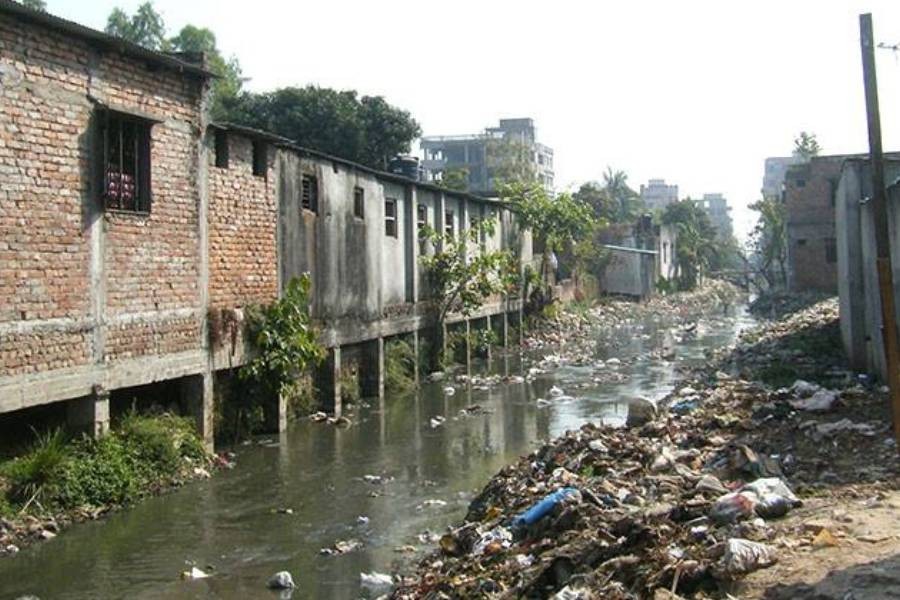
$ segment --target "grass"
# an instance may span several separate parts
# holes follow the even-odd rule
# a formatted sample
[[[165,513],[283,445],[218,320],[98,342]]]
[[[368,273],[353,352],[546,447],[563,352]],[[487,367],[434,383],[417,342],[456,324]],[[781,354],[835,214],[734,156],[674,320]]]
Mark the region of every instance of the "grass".
[[[174,482],[185,476],[189,467],[205,464],[207,455],[190,419],[172,415],[142,416],[127,415],[111,433],[97,440],[86,437],[69,439],[59,430],[41,435],[25,454],[0,465],[0,499],[0,513],[27,513],[40,514],[86,506],[108,506],[129,504],[161,485]]]

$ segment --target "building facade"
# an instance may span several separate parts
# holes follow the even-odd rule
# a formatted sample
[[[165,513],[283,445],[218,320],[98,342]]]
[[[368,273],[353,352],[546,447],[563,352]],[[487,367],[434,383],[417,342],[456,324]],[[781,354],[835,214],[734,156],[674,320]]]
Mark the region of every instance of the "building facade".
[[[312,313],[329,356],[319,372],[326,406],[339,414],[341,351],[362,356],[364,390],[381,395],[384,339],[396,334],[414,335],[425,326],[423,281],[418,267],[419,229],[425,223],[462,233],[478,219],[495,218],[499,225],[483,247],[511,249],[526,263],[531,260],[530,234],[519,231],[511,213],[496,201],[442,189],[317,153],[267,133],[206,121],[209,75],[203,66],[151,51],[7,0],[0,0],[0,287],[0,417],[42,406],[63,408],[70,425],[102,435],[116,413],[146,398],[163,398],[165,405],[195,417],[203,438],[212,443],[214,405],[233,372],[253,354],[243,335],[247,307],[275,301],[291,278],[308,272],[312,282]],[[488,303],[473,319],[506,323],[508,306],[498,300]],[[275,398],[265,413],[271,429],[280,430],[285,424],[285,401]],[[468,327],[471,320],[453,317]]]
[[[678,186],[666,184],[665,179],[650,179],[647,185],[641,184],[640,189],[640,196],[648,210],[664,210],[668,205],[678,201]]]
[[[529,170],[545,189],[552,192],[554,184],[553,150],[537,141],[536,129],[531,118],[500,119],[499,126],[486,128],[483,133],[470,135],[428,136],[422,138],[421,147],[424,153],[423,165],[426,181],[440,181],[448,171],[455,170],[467,173],[467,189],[472,192],[487,195],[497,195],[497,178],[502,179],[509,169],[518,170]]]
[[[730,213],[731,209],[726,198],[720,193],[705,193],[700,201],[700,205],[704,210],[708,216],[711,223],[716,230],[719,237],[724,239],[733,236],[733,223]]]
[[[770,157],[765,159],[764,164],[764,174],[762,184],[761,193],[763,198],[772,199],[781,199],[783,192],[783,186],[787,170],[793,165],[803,162],[802,157],[796,156],[790,156],[788,157]]]

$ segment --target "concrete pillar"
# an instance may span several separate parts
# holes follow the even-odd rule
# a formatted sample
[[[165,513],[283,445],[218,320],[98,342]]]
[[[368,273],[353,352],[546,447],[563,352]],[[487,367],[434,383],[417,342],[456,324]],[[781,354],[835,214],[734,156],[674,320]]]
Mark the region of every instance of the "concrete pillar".
[[[493,331],[492,327],[492,323],[491,316],[487,315],[485,318],[486,331],[492,336]],[[492,348],[491,344],[488,344],[486,350],[486,355],[485,357],[488,362],[490,362],[492,357]]]
[[[419,352],[420,354],[419,331],[415,329],[412,334],[412,344],[415,363],[414,364],[414,382],[416,387],[418,387],[420,383],[420,376],[419,369],[420,359]]]
[[[371,397],[384,398],[384,338],[379,337],[364,343],[359,364],[360,390],[362,397]]]
[[[210,371],[196,375],[184,377],[180,382],[182,410],[194,419],[197,430],[207,449],[212,452],[214,445],[214,376]]]
[[[316,369],[315,383],[321,406],[324,411],[331,412],[335,417],[339,417],[342,412],[341,391],[340,387],[341,355],[340,346],[325,349],[326,356]]]
[[[404,238],[405,242],[405,265],[407,270],[406,277],[406,298],[408,302],[416,303],[420,300],[419,283],[419,242],[418,219],[418,200],[417,189],[415,185],[411,184],[406,188],[405,198],[406,202]]]
[[[509,313],[504,309],[502,322],[503,326],[502,333],[502,343],[504,348],[508,350],[509,344]]]
[[[471,330],[470,321],[467,317],[465,320],[465,337],[464,341],[465,347],[465,359],[466,373],[469,374],[471,373],[471,352],[472,348],[471,339]]]
[[[280,394],[266,400],[263,405],[264,427],[264,432],[268,434],[274,434],[286,431],[288,418],[287,411],[287,400]]]
[[[73,430],[86,433],[92,437],[96,438],[106,434],[109,430],[110,415],[109,406],[109,392],[100,385],[95,385],[90,395],[68,401],[66,407],[68,427]]]

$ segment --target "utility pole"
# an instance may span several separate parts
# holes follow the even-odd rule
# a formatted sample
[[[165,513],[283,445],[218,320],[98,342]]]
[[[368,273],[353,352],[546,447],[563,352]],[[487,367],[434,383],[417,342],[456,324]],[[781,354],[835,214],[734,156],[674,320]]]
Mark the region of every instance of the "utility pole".
[[[871,13],[860,14],[860,39],[862,56],[872,180],[872,201],[876,242],[876,261],[882,313],[882,338],[891,399],[894,431],[898,449],[900,451],[900,361],[898,357],[898,343],[889,235],[880,120],[874,52],[875,47]]]

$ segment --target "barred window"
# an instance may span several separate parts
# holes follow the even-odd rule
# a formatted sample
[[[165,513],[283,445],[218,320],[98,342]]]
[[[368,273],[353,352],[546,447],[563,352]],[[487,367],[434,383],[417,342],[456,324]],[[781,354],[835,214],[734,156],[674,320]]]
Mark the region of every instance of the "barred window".
[[[389,237],[398,237],[397,210],[397,203],[395,199],[391,198],[387,198],[385,201],[385,235]]]
[[[353,203],[354,216],[360,219],[364,219],[364,189],[360,187],[355,187],[354,190],[354,205]]]
[[[153,122],[141,118],[104,109],[99,116],[102,144],[102,176],[101,195],[105,208],[135,212],[148,213],[151,205],[150,182],[150,130]]]
[[[423,204],[417,204],[417,224],[418,230],[422,230],[428,223],[427,210],[427,206]]]
[[[303,175],[302,178],[301,204],[303,209],[318,213],[318,192],[317,179],[315,176],[307,175]]]
[[[446,210],[444,216],[444,231],[445,235],[452,237],[455,235],[454,214],[453,210]]]
[[[228,135],[227,131],[219,129],[215,129],[215,166],[219,168],[229,168],[229,150]]]
[[[253,175],[263,177],[267,176],[268,164],[268,145],[265,141],[253,141],[252,149]]]

